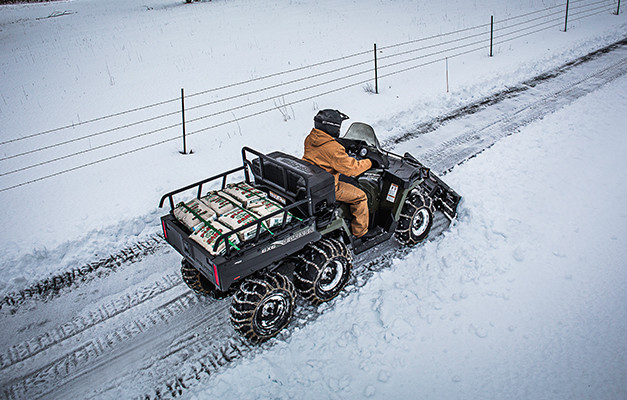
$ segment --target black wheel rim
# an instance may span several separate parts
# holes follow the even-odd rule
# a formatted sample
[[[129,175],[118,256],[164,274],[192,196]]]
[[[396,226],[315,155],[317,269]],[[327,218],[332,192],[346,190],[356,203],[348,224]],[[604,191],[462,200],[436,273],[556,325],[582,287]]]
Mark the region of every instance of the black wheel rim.
[[[291,308],[291,303],[290,296],[285,292],[281,291],[279,292],[275,292],[269,295],[260,302],[257,307],[254,318],[255,329],[260,336],[270,336],[282,328],[289,319]]]
[[[341,283],[344,274],[345,268],[343,260],[338,258],[334,258],[327,263],[321,272],[320,278],[318,282],[318,287],[320,291],[326,293],[331,292],[337,288]]]

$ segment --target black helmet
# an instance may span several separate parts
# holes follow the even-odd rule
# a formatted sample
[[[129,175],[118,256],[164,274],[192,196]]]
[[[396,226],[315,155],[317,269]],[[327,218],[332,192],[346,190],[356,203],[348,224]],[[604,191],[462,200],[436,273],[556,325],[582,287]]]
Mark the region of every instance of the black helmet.
[[[338,111],[338,110],[325,109],[318,112],[314,119],[314,127],[319,130],[323,131],[328,134],[335,138],[339,137],[341,122],[349,118],[348,116]]]

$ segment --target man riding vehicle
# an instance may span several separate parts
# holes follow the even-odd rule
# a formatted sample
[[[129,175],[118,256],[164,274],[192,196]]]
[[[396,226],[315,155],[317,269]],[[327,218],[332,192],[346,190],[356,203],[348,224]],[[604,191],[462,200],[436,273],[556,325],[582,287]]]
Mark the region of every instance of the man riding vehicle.
[[[314,119],[314,128],[305,139],[303,160],[320,167],[333,175],[335,179],[335,188],[336,200],[348,204],[352,215],[351,228],[352,233],[355,237],[365,239],[375,235],[375,232],[368,232],[369,221],[368,200],[364,191],[349,183],[344,182],[339,179],[340,174],[350,177],[358,176],[370,168],[379,166],[383,163],[369,159],[358,160],[349,156],[343,146],[334,139],[339,137],[341,124],[348,116],[336,110],[325,109],[318,112]]]

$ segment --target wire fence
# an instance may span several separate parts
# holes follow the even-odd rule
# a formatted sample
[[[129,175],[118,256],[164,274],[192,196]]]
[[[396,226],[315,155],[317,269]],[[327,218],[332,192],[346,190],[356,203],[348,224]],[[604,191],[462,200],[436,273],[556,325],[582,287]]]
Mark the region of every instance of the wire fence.
[[[612,0],[566,0],[565,3],[520,15],[484,24],[445,33],[380,47],[332,59],[186,95],[181,89],[181,96],[71,124],[1,141],[0,178],[13,183],[0,185],[0,192],[4,192],[171,142],[183,141],[183,153],[187,153],[185,138],[278,110],[288,119],[290,106],[358,86],[362,86],[368,91],[378,92],[378,80],[421,68],[475,52],[486,51],[492,57],[493,47],[551,29],[562,28],[567,31],[568,23],[604,13],[620,14],[620,1]],[[141,127],[139,134],[129,134],[131,128]],[[273,84],[275,78],[282,79]],[[373,83],[376,89],[369,89]]]

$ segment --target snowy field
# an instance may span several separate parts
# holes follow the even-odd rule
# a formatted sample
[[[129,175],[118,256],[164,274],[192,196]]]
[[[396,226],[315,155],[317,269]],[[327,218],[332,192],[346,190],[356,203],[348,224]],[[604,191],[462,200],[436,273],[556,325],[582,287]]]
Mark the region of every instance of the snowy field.
[[[299,93],[287,93],[335,77],[285,84],[322,71],[309,65],[338,58],[327,70],[347,62],[341,58],[378,47],[381,66],[389,53],[418,47],[385,47],[435,36],[425,47],[481,32],[485,40],[486,23],[519,17],[530,20],[545,14],[563,13],[562,0],[417,2],[413,1],[289,1],[216,0],[184,4],[183,0],[107,1],[72,0],[37,4],[0,6],[0,200],[4,206],[0,221],[0,297],[51,276],[99,259],[159,232],[158,199],[166,192],[238,165],[241,146],[299,154],[318,108],[337,108],[356,120],[372,124],[382,142],[389,142],[424,124],[627,37],[626,14],[614,15],[617,1],[572,1],[567,33],[561,21],[538,33],[520,32],[521,37],[495,45],[492,58],[486,40],[478,50],[460,56],[452,43],[441,56],[451,58],[381,78],[377,96],[364,83],[317,97],[325,91],[370,78],[373,74]],[[622,206],[627,195],[626,79],[625,75],[528,125],[448,173],[443,179],[463,197],[459,217],[451,228],[374,275],[364,287],[323,307],[323,315],[189,388],[183,398],[410,398],[627,399],[627,342],[624,338],[627,313],[627,213]],[[91,283],[94,304],[109,290],[130,291],[130,287],[177,271],[160,265],[138,277],[121,273],[98,288],[98,279]],[[180,155],[180,88],[188,95],[249,80],[242,88],[226,88],[186,99],[189,124],[191,155]],[[419,155],[443,141],[444,128],[399,144],[391,150]],[[250,91],[242,100],[228,102],[232,112],[205,119],[216,107],[193,107]],[[172,99],[167,104],[90,123],[84,122]],[[130,137],[169,125],[173,127],[127,141]],[[79,314],[78,305],[67,304],[62,314]],[[293,75],[258,78],[303,67]],[[170,117],[135,125],[139,121],[168,113]],[[174,375],[190,367],[183,363],[171,366]],[[575,16],[586,3],[596,11]],[[262,93],[255,92],[279,83],[288,85]],[[110,398],[114,393],[95,388],[93,392]],[[51,322],[32,321],[31,329]],[[452,36],[437,36],[454,31],[466,32]],[[260,103],[244,109],[245,101]]]
[[[156,206],[161,194],[239,164],[239,149],[245,145],[264,151],[277,149],[298,155],[302,152],[302,144],[318,108],[339,108],[354,120],[372,123],[382,140],[410,130],[415,125],[492,94],[625,37],[625,15],[612,15],[616,1],[601,2],[602,12],[594,11],[590,17],[572,16],[567,33],[563,32],[560,0],[499,1],[449,1],[446,7],[434,2],[363,1],[265,2],[262,6],[251,0],[185,3],[178,0],[150,0],[139,3],[117,0],[104,2],[79,0],[38,4],[2,6],[0,16],[0,140],[4,142],[175,98],[183,87],[190,94],[370,50],[375,42],[379,48],[478,26],[484,27],[460,35],[467,36],[483,32],[481,50],[448,60],[450,93],[446,93],[446,73],[444,61],[380,79],[380,95],[371,95],[360,85],[286,107],[291,118],[286,122],[276,104],[294,101],[350,83],[345,81],[292,95],[279,95],[329,78],[307,81],[245,99],[252,102],[268,96],[278,96],[255,108],[238,110],[188,126],[189,131],[199,130],[232,117],[238,121],[187,138],[194,155],[181,156],[180,126],[100,150],[96,147],[181,122],[180,115],[84,139],[79,138],[181,109],[178,101],[159,107],[0,145],[0,200],[4,206],[1,225],[14,228],[0,232],[0,294],[28,286],[31,282],[115,251],[155,232],[161,211]],[[550,29],[509,40],[547,26],[543,25],[505,37],[508,41],[494,47],[494,57],[488,57],[490,15],[497,21],[539,12],[522,18],[533,22],[508,29],[506,34],[547,21],[537,17],[552,14]],[[213,92],[187,100],[188,107],[244,92],[250,92],[319,71],[315,69],[252,83],[236,89]],[[172,137],[174,141],[8,190],[3,189],[102,160]],[[427,42],[382,51],[379,57],[459,38],[446,36]],[[210,106],[186,113],[189,120],[215,110]],[[274,111],[243,120],[237,118],[268,107]],[[12,158],[10,157],[67,141],[71,143]],[[408,55],[412,57],[443,49],[439,47]],[[429,58],[390,69],[395,70],[422,63]],[[48,161],[81,152],[86,153],[52,162]]]

